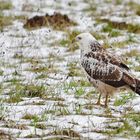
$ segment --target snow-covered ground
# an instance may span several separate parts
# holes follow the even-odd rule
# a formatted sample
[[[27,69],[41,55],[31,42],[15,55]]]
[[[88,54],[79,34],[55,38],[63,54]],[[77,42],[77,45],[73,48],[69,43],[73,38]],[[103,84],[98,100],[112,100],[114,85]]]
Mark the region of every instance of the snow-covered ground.
[[[102,139],[112,139],[116,140],[123,139],[140,139],[140,119],[137,118],[140,114],[140,97],[130,91],[124,91],[120,94],[116,95],[110,99],[109,108],[104,108],[93,104],[97,101],[98,95],[93,87],[88,82],[80,68],[79,61],[79,49],[72,51],[70,49],[71,43],[66,43],[62,44],[61,41],[69,39],[69,34],[73,32],[90,32],[97,35],[104,36],[98,39],[102,43],[104,42],[111,46],[110,51],[114,51],[117,55],[121,55],[127,58],[127,64],[131,67],[133,72],[136,77],[140,77],[140,35],[129,32],[126,30],[118,30],[121,34],[117,36],[110,36],[108,32],[103,32],[102,29],[106,24],[105,22],[99,22],[98,19],[106,19],[115,22],[125,22],[131,24],[140,24],[140,17],[130,10],[127,4],[128,0],[124,0],[121,4],[118,4],[104,0],[87,1],[77,0],[42,0],[38,1],[34,0],[6,0],[12,3],[13,7],[12,9],[3,11],[4,15],[9,16],[19,16],[23,15],[29,18],[38,15],[52,14],[55,12],[59,12],[63,14],[67,14],[69,18],[77,22],[78,26],[70,27],[61,31],[52,29],[51,27],[42,27],[38,29],[28,30],[23,28],[24,23],[16,18],[11,25],[4,27],[3,31],[0,32],[0,63],[0,81],[1,85],[0,94],[0,133],[6,136],[2,139],[6,139],[9,134],[13,139],[22,140],[26,140],[31,139],[35,140],[42,139],[75,139]],[[129,115],[134,114],[136,118]],[[121,16],[125,14],[127,16]]]

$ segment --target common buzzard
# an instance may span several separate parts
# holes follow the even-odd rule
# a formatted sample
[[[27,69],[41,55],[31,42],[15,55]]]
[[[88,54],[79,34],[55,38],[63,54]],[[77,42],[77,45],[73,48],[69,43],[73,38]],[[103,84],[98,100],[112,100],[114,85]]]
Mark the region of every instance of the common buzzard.
[[[104,106],[106,107],[108,102],[108,97],[116,92],[117,92],[119,88],[125,87],[127,90],[128,88],[140,95],[140,80],[134,77],[131,73],[127,65],[123,63],[123,61],[118,57],[108,51],[89,33],[82,33],[78,35],[77,35],[75,39],[79,46],[81,51],[81,64],[89,80],[93,85],[100,93],[97,103],[98,104],[100,104],[100,99],[102,94],[103,95],[106,97]]]

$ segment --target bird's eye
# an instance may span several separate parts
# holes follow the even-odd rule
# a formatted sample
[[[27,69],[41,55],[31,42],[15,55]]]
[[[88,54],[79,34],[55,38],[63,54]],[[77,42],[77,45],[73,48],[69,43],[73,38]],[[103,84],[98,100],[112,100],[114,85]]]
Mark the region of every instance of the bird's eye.
[[[81,40],[83,38],[79,37],[78,36],[78,40]]]

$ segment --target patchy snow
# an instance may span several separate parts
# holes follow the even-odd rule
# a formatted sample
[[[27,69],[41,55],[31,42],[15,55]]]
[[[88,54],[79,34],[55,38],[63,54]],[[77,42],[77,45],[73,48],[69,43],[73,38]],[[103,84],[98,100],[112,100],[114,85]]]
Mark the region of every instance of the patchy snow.
[[[17,16],[24,15],[29,18],[35,15],[44,15],[47,13],[52,14],[56,11],[64,14],[68,14],[70,18],[79,23],[78,26],[71,27],[62,31],[58,31],[54,30],[50,27],[44,27],[30,31],[23,28],[23,23],[17,19],[13,23],[13,24],[4,28],[2,32],[0,32],[0,50],[1,48],[0,57],[2,74],[0,78],[2,92],[0,96],[0,109],[2,116],[0,123],[0,129],[11,134],[19,140],[26,140],[30,139],[37,140],[42,136],[42,139],[48,139],[53,137],[52,133],[56,130],[70,129],[79,134],[84,139],[108,139],[108,135],[102,132],[103,130],[107,130],[107,123],[113,127],[122,126],[122,121],[121,119],[126,112],[128,108],[133,109],[129,111],[140,113],[140,99],[138,95],[133,99],[129,100],[125,105],[114,106],[114,102],[118,99],[119,100],[120,95],[117,95],[111,99],[108,109],[95,105],[98,95],[92,86],[87,86],[88,81],[80,70],[79,59],[80,50],[72,51],[68,51],[70,44],[66,45],[60,45],[61,40],[67,40],[67,36],[73,31],[86,32],[84,31],[95,32],[106,37],[110,44],[127,41],[130,34],[134,37],[135,42],[130,45],[127,44],[122,48],[113,47],[113,51],[118,55],[122,55],[130,52],[134,50],[140,51],[140,39],[139,34],[128,33],[125,31],[121,31],[121,36],[113,37],[108,36],[108,33],[100,33],[104,23],[98,23],[95,18],[105,18],[111,21],[139,24],[140,20],[138,16],[134,16],[134,12],[129,10],[123,5],[114,5],[114,3],[107,3],[103,0],[99,1],[95,0],[94,4],[98,6],[89,8],[91,6],[95,6],[80,0],[75,1],[73,0],[64,1],[66,0],[58,1],[54,0],[48,1],[43,0],[39,1],[31,0],[11,0],[13,7],[11,10],[4,10],[4,14],[7,15]],[[19,102],[8,102],[8,99],[13,99],[18,94],[24,94],[24,92],[20,92],[21,84],[26,84],[38,86],[42,85],[45,87],[45,91],[43,91],[43,95],[35,97],[23,96]],[[140,62],[134,57],[129,57],[128,60],[135,66],[139,66]],[[127,139],[123,136],[115,136],[111,139],[118,140]],[[26,129],[15,128],[17,124],[25,125]],[[135,76],[140,77],[140,72],[132,70],[132,72]],[[46,128],[38,128],[36,125],[40,123],[46,126]],[[31,119],[24,119],[25,115],[31,115]],[[102,37],[99,43],[103,43]],[[33,135],[35,138],[28,138]],[[14,91],[14,95],[9,94]],[[121,16],[125,14],[130,16]],[[140,130],[138,126],[137,131]],[[47,69],[41,69],[42,67]],[[80,80],[85,82],[79,82]],[[115,120],[117,122],[111,122]]]

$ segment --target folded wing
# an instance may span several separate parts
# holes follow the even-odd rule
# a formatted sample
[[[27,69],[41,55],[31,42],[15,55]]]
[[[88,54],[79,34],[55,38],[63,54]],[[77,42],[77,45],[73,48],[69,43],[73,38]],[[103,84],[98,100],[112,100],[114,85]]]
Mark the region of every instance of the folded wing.
[[[126,85],[125,81],[121,78],[123,77],[123,72],[120,67],[116,65],[111,63],[111,60],[107,59],[107,56],[105,59],[105,55],[103,58],[103,55],[100,53],[92,53],[85,55],[82,59],[81,64],[89,76],[93,78],[94,79],[100,80],[107,84],[108,84],[115,87],[120,87]]]

